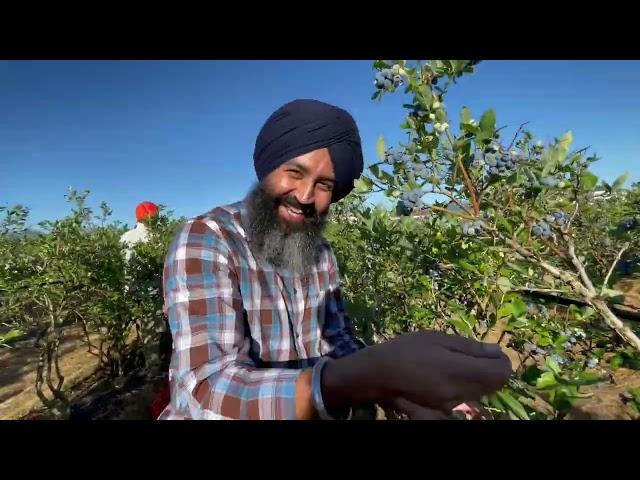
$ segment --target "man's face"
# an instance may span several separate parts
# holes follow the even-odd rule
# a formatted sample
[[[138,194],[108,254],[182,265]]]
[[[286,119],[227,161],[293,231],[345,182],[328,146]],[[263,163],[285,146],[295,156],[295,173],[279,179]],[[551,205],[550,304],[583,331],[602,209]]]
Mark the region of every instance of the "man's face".
[[[267,176],[262,183],[265,190],[277,203],[277,213],[281,227],[285,230],[296,230],[301,227],[312,218],[325,218],[329,211],[335,179],[335,175],[328,149],[322,148],[298,157],[282,165]]]

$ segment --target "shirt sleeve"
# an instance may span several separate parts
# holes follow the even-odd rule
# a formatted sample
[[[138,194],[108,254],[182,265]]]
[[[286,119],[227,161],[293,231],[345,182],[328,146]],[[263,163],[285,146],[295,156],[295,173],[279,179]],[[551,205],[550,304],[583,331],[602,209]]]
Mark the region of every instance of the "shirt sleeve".
[[[295,419],[295,398],[296,382],[302,370],[269,368],[257,369],[249,356],[250,340],[246,337],[240,288],[230,249],[224,238],[224,231],[216,224],[197,220],[186,224],[176,237],[165,262],[164,273],[164,288],[165,302],[174,344],[174,349],[170,377],[172,394],[169,408],[173,413],[172,418],[215,419]]]
[[[334,358],[340,358],[355,352],[365,347],[365,343],[361,339],[357,337],[352,320],[347,314],[345,304],[340,285],[340,278],[336,257],[330,249],[329,279],[332,286],[330,293],[327,298],[325,325],[323,336],[334,348],[329,355]]]

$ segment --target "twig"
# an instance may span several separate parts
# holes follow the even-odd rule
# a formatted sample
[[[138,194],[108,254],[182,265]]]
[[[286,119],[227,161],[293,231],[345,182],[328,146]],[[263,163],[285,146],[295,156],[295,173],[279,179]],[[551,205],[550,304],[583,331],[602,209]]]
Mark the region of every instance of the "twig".
[[[544,293],[560,293],[567,294],[566,290],[554,289],[543,288],[523,287],[513,287],[515,288],[511,288],[511,291],[521,292]]]
[[[553,243],[545,239],[542,239],[542,242],[550,249],[559,257],[566,261],[568,260],[567,254],[558,249]]]
[[[616,266],[625,250],[630,246],[629,242],[628,242],[623,245],[623,246],[612,263],[608,272],[604,280],[601,290],[601,295],[603,295],[610,277],[612,274],[615,267]]]
[[[589,277],[586,272],[582,263],[578,258],[575,252],[575,247],[573,242],[571,238],[566,235],[563,235],[568,247],[569,258],[578,272],[583,283],[592,295],[595,296],[596,291]]]
[[[475,220],[475,217],[470,216],[463,214],[459,212],[454,212],[445,208],[434,206],[430,208],[432,209],[432,210],[444,212],[454,216],[470,220]]]
[[[508,148],[508,150],[511,150],[512,147],[523,127],[529,123],[531,123],[528,121],[520,125],[515,135]]]
[[[480,212],[479,204],[475,190],[467,171],[462,162],[462,156],[457,154],[456,164],[460,169],[462,173],[464,181],[465,186],[467,189],[471,198],[472,203],[474,212],[476,215]],[[447,136],[453,148],[454,142],[453,136],[447,127],[446,132]]]
[[[451,194],[446,191],[434,186],[434,188],[437,188],[437,191],[433,189],[430,193],[433,193],[440,194],[449,198],[467,214],[472,216],[472,213]]]
[[[578,212],[579,208],[579,204],[576,200],[575,208],[574,211],[566,225],[560,230],[564,233],[568,232],[568,230],[570,226],[575,218]]]

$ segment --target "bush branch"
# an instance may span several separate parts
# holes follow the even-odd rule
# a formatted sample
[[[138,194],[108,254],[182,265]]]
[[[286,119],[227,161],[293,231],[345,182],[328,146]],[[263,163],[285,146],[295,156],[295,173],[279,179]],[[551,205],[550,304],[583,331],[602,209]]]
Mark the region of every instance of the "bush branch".
[[[614,269],[621,257],[624,252],[629,246],[630,245],[627,241],[623,246],[612,263],[608,272],[604,280],[601,290],[601,295],[603,295],[606,288],[611,275],[612,275]]]

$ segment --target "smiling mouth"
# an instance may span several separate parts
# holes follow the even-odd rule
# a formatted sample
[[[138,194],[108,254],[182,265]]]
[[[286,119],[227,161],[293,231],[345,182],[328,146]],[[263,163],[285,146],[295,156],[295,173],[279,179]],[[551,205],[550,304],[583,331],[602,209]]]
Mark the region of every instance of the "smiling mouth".
[[[295,215],[305,216],[302,210],[296,208],[289,205],[285,204],[285,208],[291,213]]]

